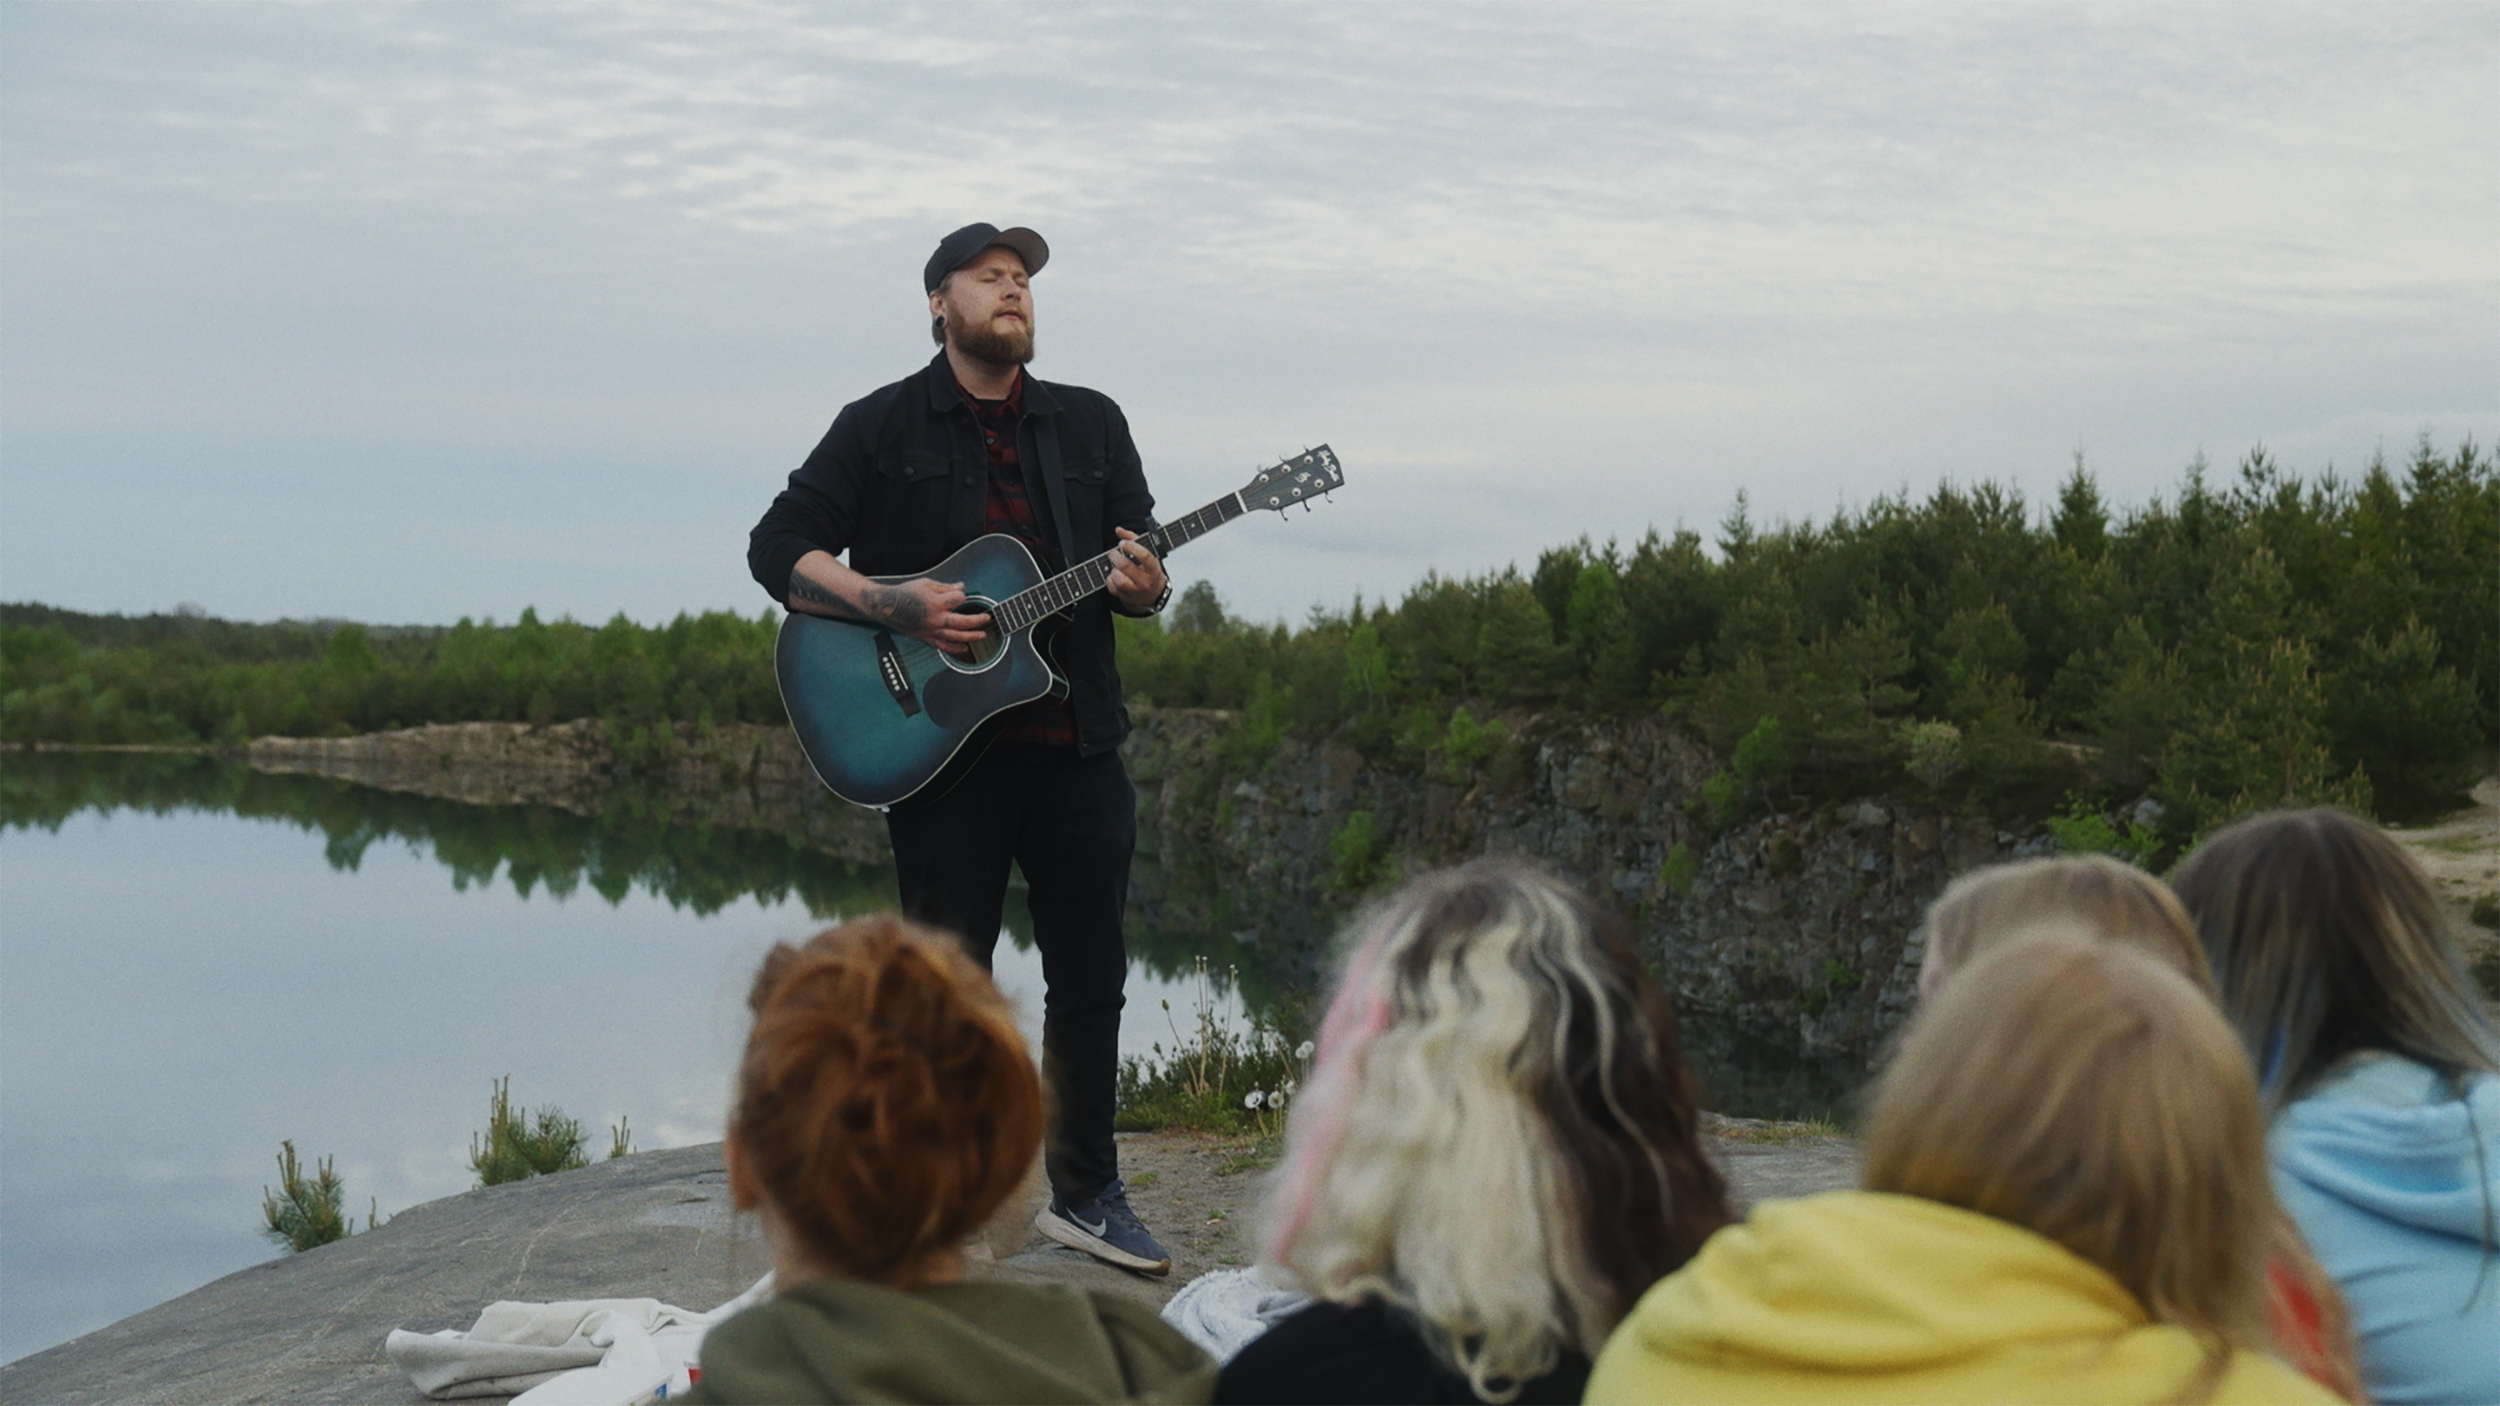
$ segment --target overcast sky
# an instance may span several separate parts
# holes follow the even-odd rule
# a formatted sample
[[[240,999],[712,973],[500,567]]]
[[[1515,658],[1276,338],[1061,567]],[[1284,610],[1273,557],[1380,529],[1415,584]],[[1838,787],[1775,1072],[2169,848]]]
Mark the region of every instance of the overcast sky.
[[[1055,250],[1036,286],[1042,376],[1103,388],[1125,405],[1166,517],[1232,490],[1261,462],[1324,440],[1340,451],[1349,486],[1314,513],[1235,524],[1173,562],[1255,619],[1399,595],[1427,570],[1472,575],[1573,539],[1716,527],[1744,489],[1758,519],[1821,517],[1881,494],[1994,477],[2044,501],[2080,451],[2115,503],[2169,492],[2198,453],[2225,470],[2257,444],[2306,474],[2500,434],[2500,5],[716,5],[44,4],[0,3],[0,598],[127,613],[194,603],[234,619],[324,615],[395,622],[765,607],[744,566],[744,532],[841,406],[929,355],[918,270],[940,234],[974,218],[1038,227]]]

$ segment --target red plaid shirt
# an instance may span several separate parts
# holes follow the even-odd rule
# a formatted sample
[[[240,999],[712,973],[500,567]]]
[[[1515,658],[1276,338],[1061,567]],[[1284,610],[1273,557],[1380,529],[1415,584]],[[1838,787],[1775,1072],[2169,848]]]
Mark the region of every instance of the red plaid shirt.
[[[996,402],[977,399],[957,381],[956,388],[973,415],[982,434],[989,467],[983,531],[1010,535],[1031,549],[1045,574],[1064,569],[1058,551],[1041,528],[1032,495],[1019,461],[1017,444],[1026,379],[1020,371],[1007,397]],[[1067,699],[1045,697],[1008,711],[999,718],[999,740],[1074,747],[1077,740],[1073,708]]]

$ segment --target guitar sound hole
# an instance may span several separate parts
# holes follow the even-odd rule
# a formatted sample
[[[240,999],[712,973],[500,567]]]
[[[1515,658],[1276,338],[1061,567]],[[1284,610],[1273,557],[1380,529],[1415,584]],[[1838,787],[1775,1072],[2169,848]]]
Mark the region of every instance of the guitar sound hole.
[[[948,664],[959,671],[976,671],[986,668],[1003,650],[1003,637],[995,621],[995,603],[983,598],[969,596],[957,610],[966,613],[987,613],[992,615],[991,622],[971,645],[967,655],[947,653],[943,656]]]

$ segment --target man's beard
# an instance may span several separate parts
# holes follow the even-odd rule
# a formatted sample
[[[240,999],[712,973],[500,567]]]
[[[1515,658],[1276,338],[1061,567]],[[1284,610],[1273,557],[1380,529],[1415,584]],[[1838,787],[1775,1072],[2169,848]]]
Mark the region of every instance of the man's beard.
[[[998,331],[995,322],[975,327],[966,322],[949,306],[945,315],[947,344],[976,360],[999,366],[1021,366],[1031,362],[1035,349],[1033,332],[1029,319],[1020,319],[1012,331]]]

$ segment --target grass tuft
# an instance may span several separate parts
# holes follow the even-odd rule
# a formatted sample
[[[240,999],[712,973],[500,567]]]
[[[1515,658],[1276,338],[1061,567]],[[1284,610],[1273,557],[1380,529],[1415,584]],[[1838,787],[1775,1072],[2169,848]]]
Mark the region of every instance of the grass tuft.
[[[1162,1003],[1174,1037],[1169,1051],[1158,1041],[1151,1055],[1124,1058],[1119,1069],[1117,1127],[1123,1131],[1188,1130],[1271,1136],[1281,1132],[1285,1111],[1308,1067],[1310,1044],[1293,1045],[1286,1033],[1266,1017],[1252,1016],[1245,1030],[1221,1009],[1205,958],[1195,963],[1195,995],[1192,1025],[1185,1033],[1168,1001]]]

